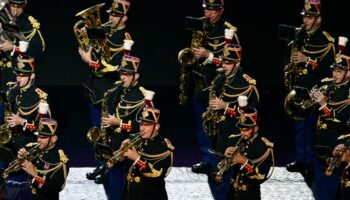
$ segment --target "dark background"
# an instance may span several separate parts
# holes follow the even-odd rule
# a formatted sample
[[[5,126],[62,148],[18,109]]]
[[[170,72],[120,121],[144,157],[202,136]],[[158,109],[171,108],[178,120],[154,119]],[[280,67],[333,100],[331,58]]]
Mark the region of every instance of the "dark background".
[[[179,78],[179,65],[177,61],[177,54],[181,49],[190,45],[190,32],[186,31],[184,25],[184,16],[190,16],[199,17],[203,15],[201,0],[179,0],[175,1],[159,0],[148,1],[132,0],[131,4],[127,26],[132,37],[135,42],[132,54],[141,58],[141,81],[146,88],[156,91],[155,105],[161,109],[162,132],[165,136],[169,137],[177,148],[176,152],[179,156],[175,158],[175,164],[188,166],[188,162],[182,160],[182,155],[192,155],[193,160],[198,160],[200,156],[195,146],[197,142],[195,137],[194,130],[193,107],[180,107],[177,102]],[[226,0],[224,18],[238,28],[238,32],[243,50],[243,56],[242,65],[246,73],[256,79],[261,97],[259,112],[260,118],[260,132],[275,143],[278,164],[282,165],[294,158],[294,137],[292,121],[284,112],[283,107],[285,92],[283,85],[283,70],[282,59],[286,44],[278,39],[278,24],[286,24],[300,27],[303,18],[299,14],[302,9],[304,0],[278,0],[262,0],[240,1]],[[37,84],[50,95],[53,116],[60,122],[59,130],[61,137],[61,146],[66,149],[74,164],[83,166],[92,164],[93,158],[90,146],[86,139],[86,132],[90,128],[89,111],[83,93],[82,83],[87,82],[89,75],[89,67],[80,60],[77,43],[73,33],[73,25],[80,19],[74,15],[80,11],[103,1],[91,0],[65,0],[48,2],[29,0],[27,9],[41,24],[41,29],[46,42],[46,53],[36,69],[37,77]],[[336,38],[340,35],[349,37],[348,13],[343,1],[324,1],[322,3],[323,27]],[[102,21],[107,22],[107,16],[105,12],[109,7],[112,1],[106,1],[102,11]],[[85,159],[74,159],[79,156]]]

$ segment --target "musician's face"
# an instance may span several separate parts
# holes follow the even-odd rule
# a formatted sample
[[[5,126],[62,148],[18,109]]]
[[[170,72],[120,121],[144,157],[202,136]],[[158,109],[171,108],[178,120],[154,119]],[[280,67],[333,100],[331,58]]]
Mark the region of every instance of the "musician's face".
[[[214,10],[208,9],[204,9],[204,16],[208,18],[210,23],[213,24],[217,22],[221,17],[223,10],[224,9],[218,9]]]
[[[118,15],[114,14],[110,14],[109,17],[109,22],[111,23],[111,27],[113,28],[117,28],[117,26],[119,27],[124,26],[127,18],[127,16]]]
[[[340,84],[346,81],[348,77],[347,76],[347,72],[349,72],[342,69],[338,68],[336,68],[332,70],[333,77],[335,85],[336,84]]]
[[[248,140],[257,132],[258,128],[258,126],[254,126],[254,127],[245,128],[241,128],[240,131],[242,135],[244,140]]]
[[[29,75],[25,74],[18,74],[17,72],[16,77],[16,79],[18,83],[20,88],[25,87],[30,81],[34,79],[34,74]]]
[[[18,18],[19,17],[23,14],[24,10],[25,4],[21,5],[9,4],[10,12],[10,14],[14,17]]]
[[[140,125],[140,130],[142,133],[142,139],[148,139],[152,138],[156,136],[160,127],[160,125],[159,124],[155,124],[143,122]]]
[[[133,85],[134,83],[138,81],[139,74],[138,73],[134,74],[122,73],[120,75],[120,79],[123,83],[123,87],[126,88],[127,88]]]
[[[37,141],[40,144],[39,149],[42,150],[48,149],[53,146],[55,145],[53,144],[55,144],[57,140],[57,136],[55,134],[53,137],[52,135],[50,140],[50,137],[49,137],[38,136]]]
[[[227,63],[229,62],[223,62],[222,65],[223,71],[224,69],[224,73],[227,77],[229,75],[233,72],[234,68],[238,66],[237,62],[233,62]]]
[[[320,17],[312,16],[303,16],[303,24],[305,25],[305,29],[306,31],[310,31],[312,32],[316,30],[320,27],[321,23],[321,17],[319,16]]]

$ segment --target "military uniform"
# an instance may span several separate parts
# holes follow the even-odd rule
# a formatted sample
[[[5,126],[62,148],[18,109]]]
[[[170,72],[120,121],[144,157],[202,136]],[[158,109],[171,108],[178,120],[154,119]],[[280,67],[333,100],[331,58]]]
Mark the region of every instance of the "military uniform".
[[[64,188],[68,174],[69,169],[68,164],[68,157],[64,154],[63,150],[59,149],[55,146],[45,150],[41,153],[39,157],[32,161],[38,173],[39,177],[45,180],[44,184],[39,180],[35,177],[30,177],[29,181],[31,189],[33,196],[33,200],[52,200],[59,199],[59,192]]]
[[[326,164],[326,159],[332,156],[333,149],[342,142],[338,139],[340,139],[341,134],[349,133],[350,129],[348,125],[350,117],[350,85],[348,79],[341,83],[337,84],[331,79],[324,79],[324,83],[333,89],[327,97],[327,104],[321,107],[320,108],[320,115],[317,124],[318,129],[315,147],[316,155],[319,159],[315,164],[315,168],[316,198],[332,199],[338,196],[339,190],[339,184],[340,172],[336,170],[329,176],[324,176],[324,168]],[[343,55],[337,54],[335,62],[330,68],[338,68],[344,70],[346,73],[350,68],[350,57]]]
[[[341,180],[341,190],[342,194],[341,199],[344,200],[350,199],[350,168],[349,163],[345,168],[342,175]]]
[[[7,92],[7,97],[11,108],[11,112],[26,120],[25,124],[14,126],[14,148],[13,150],[15,154],[20,148],[25,146],[27,143],[32,142],[36,140],[36,138],[32,133],[37,130],[39,121],[42,116],[39,113],[39,103],[46,103],[48,99],[48,94],[38,88],[32,83],[28,83],[25,87],[21,88],[18,87],[17,84],[10,84],[12,85]],[[33,73],[31,63],[33,62],[30,60],[21,60],[17,62],[15,68],[15,72],[21,74],[29,74]],[[48,116],[51,116],[50,110],[48,110]]]
[[[170,172],[173,162],[173,153],[174,147],[168,139],[164,138],[153,129],[150,138],[146,139],[141,138],[141,143],[137,148],[138,153],[140,156],[130,167],[127,174],[127,183],[124,189],[124,199],[131,200],[149,200],[154,199],[163,200],[168,199],[164,179]],[[140,118],[141,123],[145,122],[154,127],[159,122],[160,112],[158,109],[151,107],[145,107]],[[153,137],[151,136],[154,134],[158,134]]]
[[[248,163],[241,167],[241,168],[233,182],[233,186],[236,192],[237,199],[261,199],[260,184],[267,180],[269,177],[269,171],[273,164],[273,144],[265,138],[260,136],[256,133],[253,137],[247,141],[245,146],[244,146],[241,154],[243,155],[248,159]]]

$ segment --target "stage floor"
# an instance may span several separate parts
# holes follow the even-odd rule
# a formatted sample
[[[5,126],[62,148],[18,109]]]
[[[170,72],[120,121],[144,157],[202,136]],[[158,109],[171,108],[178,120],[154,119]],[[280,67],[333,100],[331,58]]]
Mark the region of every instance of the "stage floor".
[[[190,168],[186,167],[174,167],[169,175],[166,179],[166,184],[169,200],[213,200],[207,182],[207,176],[202,174],[196,174],[192,173]],[[298,173],[290,173],[286,171],[284,167],[276,167],[271,178],[263,184],[261,189],[262,193],[262,200],[279,200],[283,199],[288,200],[310,200],[314,199],[310,190],[305,183],[302,176]],[[66,187],[60,194],[60,199],[79,200],[103,200],[107,199],[104,193],[103,186],[95,184],[93,181],[90,181],[85,178],[85,174],[93,170],[93,168],[83,167],[79,168],[71,168],[69,173]]]

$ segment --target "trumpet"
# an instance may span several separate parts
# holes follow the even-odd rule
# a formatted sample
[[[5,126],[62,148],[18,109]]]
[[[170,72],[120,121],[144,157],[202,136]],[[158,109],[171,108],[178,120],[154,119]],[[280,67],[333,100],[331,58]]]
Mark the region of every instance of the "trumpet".
[[[40,144],[36,143],[35,142],[35,146],[34,146],[26,152],[24,156],[20,158],[18,158],[11,162],[7,168],[2,171],[2,177],[3,179],[7,179],[10,174],[14,172],[19,171],[21,168],[21,164],[26,160],[31,161],[35,159],[35,158],[39,156],[39,148]]]
[[[125,157],[124,158],[124,153],[131,148],[134,147],[137,149],[141,146],[141,142],[142,140],[141,135],[142,137],[142,132],[138,133],[135,133],[138,135],[131,140],[125,145],[114,153],[115,154],[106,161],[106,165],[110,170],[114,165],[115,163],[124,161]]]
[[[350,145],[350,139],[348,139],[345,143],[343,148],[341,148],[338,155],[334,157],[329,158],[327,161],[327,166],[324,173],[325,173],[326,176],[330,176],[332,175],[335,168],[341,163],[341,159],[345,152],[349,149]],[[337,139],[342,139],[345,138],[341,136]],[[350,137],[350,133],[349,135],[344,136],[346,137]]]
[[[230,156],[226,157],[218,163],[217,168],[218,168],[218,172],[216,173],[214,178],[217,182],[221,182],[223,177],[223,174],[229,170],[232,165],[232,159],[239,153],[241,153],[245,144],[245,142],[242,142],[243,138],[243,136],[241,136],[241,138],[236,142],[235,147],[235,152]]]

